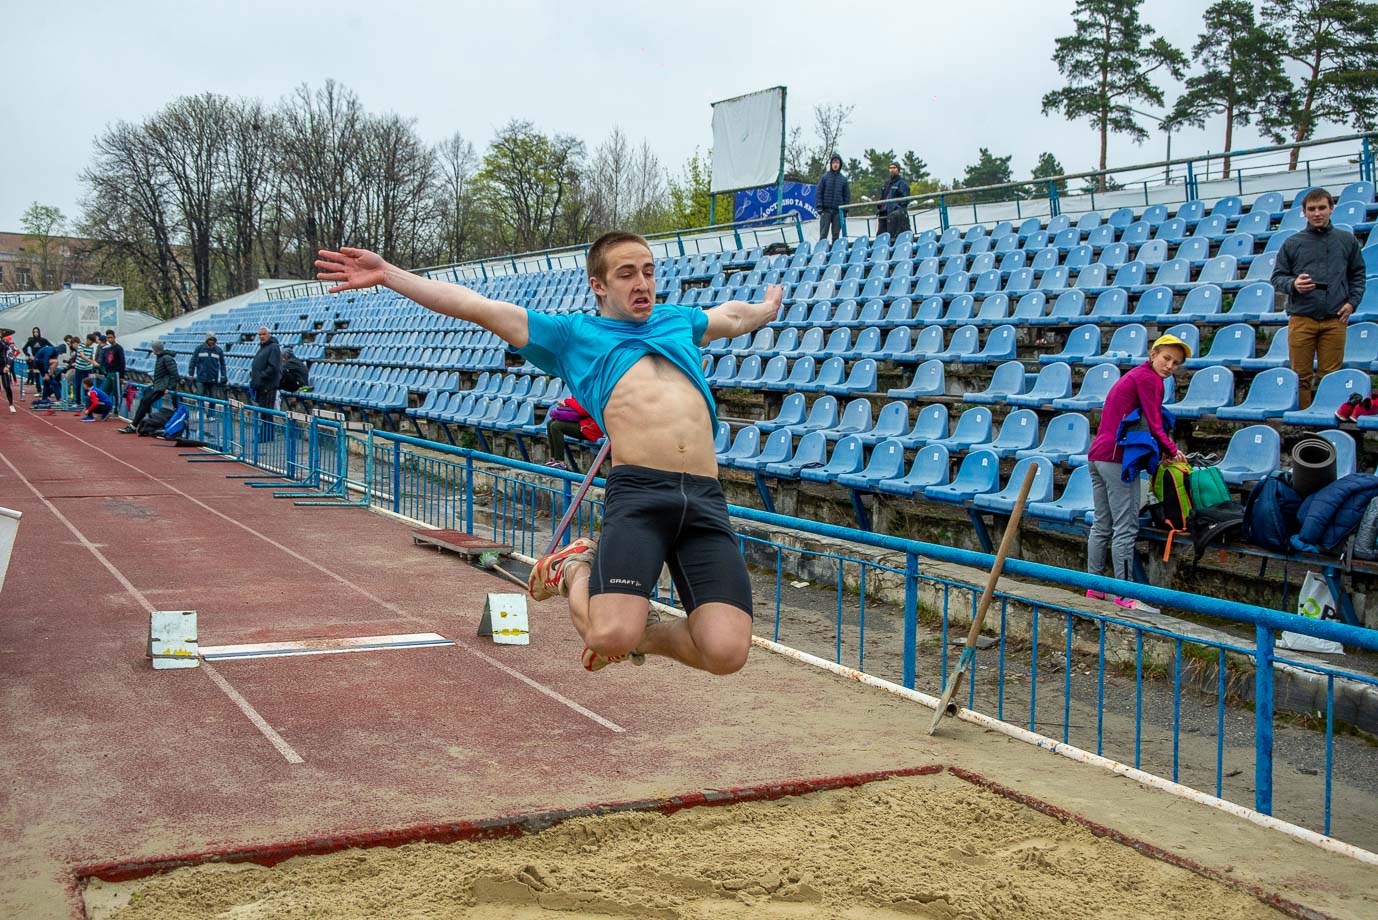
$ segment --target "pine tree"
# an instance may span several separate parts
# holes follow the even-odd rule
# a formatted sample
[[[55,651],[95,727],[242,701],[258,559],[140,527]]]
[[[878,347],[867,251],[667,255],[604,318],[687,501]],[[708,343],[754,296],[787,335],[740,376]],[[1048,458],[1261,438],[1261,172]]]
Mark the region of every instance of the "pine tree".
[[[977,163],[966,166],[960,187],[971,188],[1004,184],[1009,182],[1012,174],[1010,164],[1013,155],[998,157],[992,155],[988,148],[980,147]],[[976,201],[1008,200],[1012,196],[1009,190],[993,190],[974,194]]]
[[[1351,125],[1365,131],[1373,130],[1378,102],[1378,6],[1363,0],[1266,0],[1261,13],[1267,28],[1278,36],[1282,57],[1299,65],[1302,73],[1291,102],[1275,106],[1265,127],[1276,143],[1307,141],[1314,134],[1317,123],[1325,121]],[[1301,148],[1293,147],[1288,168],[1296,169]]]
[[[1234,125],[1247,125],[1257,116],[1265,121],[1265,131],[1272,118],[1267,113],[1288,109],[1291,82],[1283,69],[1279,36],[1256,22],[1252,3],[1248,0],[1219,0],[1204,13],[1204,29],[1192,51],[1193,59],[1202,65],[1204,71],[1187,79],[1184,93],[1177,101],[1165,124],[1184,124],[1203,127],[1208,117],[1223,113],[1225,120],[1224,151],[1232,150]],[[1231,165],[1227,155],[1223,164],[1223,178],[1229,178]]]
[[[1051,152],[1040,153],[1037,164],[1031,172],[1031,178],[1035,180],[1043,180],[1064,175],[1064,168]],[[1032,187],[1031,193],[1033,197],[1047,197],[1047,182],[1036,182]],[[1054,183],[1059,196],[1065,196],[1067,192],[1067,179],[1059,179]]]
[[[1073,15],[1075,33],[1057,39],[1053,59],[1068,82],[1066,86],[1043,96],[1042,113],[1059,111],[1070,120],[1089,118],[1100,135],[1099,169],[1106,169],[1108,136],[1111,132],[1129,134],[1138,144],[1148,139],[1148,133],[1136,120],[1130,106],[1136,101],[1164,106],[1163,92],[1151,79],[1160,69],[1180,80],[1186,64],[1185,56],[1138,18],[1142,0],[1078,0]],[[1103,176],[1098,185],[1105,188]]]

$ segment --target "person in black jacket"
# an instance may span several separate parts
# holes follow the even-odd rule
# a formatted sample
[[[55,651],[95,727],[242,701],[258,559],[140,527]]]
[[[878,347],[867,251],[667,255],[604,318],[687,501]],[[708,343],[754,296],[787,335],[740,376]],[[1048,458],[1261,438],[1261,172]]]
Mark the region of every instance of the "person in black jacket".
[[[832,241],[836,242],[841,232],[840,208],[851,203],[850,181],[842,174],[842,158],[835,152],[830,159],[828,168],[819,179],[816,190],[816,201],[819,213],[819,225],[818,238],[821,242],[830,233]]]
[[[282,370],[279,383],[279,389],[283,392],[294,393],[309,386],[309,371],[306,362],[295,354],[290,345],[282,349]]]
[[[138,425],[163,395],[170,394],[174,406],[178,405],[177,387],[180,376],[175,358],[166,352],[162,341],[154,341],[150,347],[156,358],[151,383],[140,399],[130,424],[123,428],[118,429],[118,433],[136,433]]]
[[[39,349],[46,346],[51,347],[51,342],[41,335],[40,327],[34,326],[30,337],[25,343],[22,349],[23,354],[28,358],[28,382],[32,385],[37,386],[46,370],[46,362],[39,362],[37,353]]]
[[[116,334],[113,329],[108,329],[105,334],[106,340],[105,348],[101,352],[99,367],[104,379],[102,387],[107,394],[117,403],[119,398],[119,379],[126,373],[126,358],[123,346],[118,343]]]
[[[889,167],[890,176],[882,190],[880,197],[881,201],[878,211],[881,218],[881,230],[889,232],[892,241],[903,231],[909,229],[908,202],[895,199],[907,199],[910,195],[909,183],[900,175],[900,165],[896,162],[890,162]]]
[[[1300,204],[1309,226],[1287,238],[1279,250],[1271,280],[1275,291],[1290,295],[1288,335],[1289,361],[1299,380],[1299,407],[1305,410],[1311,403],[1316,381],[1341,368],[1344,356],[1348,320],[1365,293],[1365,268],[1358,241],[1350,231],[1331,225],[1333,200],[1326,189],[1312,189]]]
[[[189,376],[197,385],[200,396],[214,396],[213,389],[216,385],[223,387],[227,382],[227,371],[224,351],[218,346],[216,336],[208,335],[202,345],[196,347],[191,357],[189,369]]]
[[[257,332],[260,345],[251,365],[250,382],[254,404],[263,408],[274,409],[282,370],[281,351],[277,340],[266,327],[261,327]]]

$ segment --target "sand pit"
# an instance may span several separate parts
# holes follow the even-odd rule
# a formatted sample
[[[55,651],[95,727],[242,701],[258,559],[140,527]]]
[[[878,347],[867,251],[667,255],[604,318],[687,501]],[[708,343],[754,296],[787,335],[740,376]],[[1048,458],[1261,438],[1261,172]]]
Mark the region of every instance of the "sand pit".
[[[109,884],[92,880],[84,891],[91,918],[178,920],[296,918],[509,918],[566,917],[736,918],[1123,918],[1271,918],[1285,915],[1242,891],[1154,859],[948,774],[896,778],[851,788],[721,807],[696,807],[665,815],[654,812],[621,813],[569,820],[536,835],[506,840],[382,847],[291,859],[270,869],[250,864],[197,866],[138,881]]]

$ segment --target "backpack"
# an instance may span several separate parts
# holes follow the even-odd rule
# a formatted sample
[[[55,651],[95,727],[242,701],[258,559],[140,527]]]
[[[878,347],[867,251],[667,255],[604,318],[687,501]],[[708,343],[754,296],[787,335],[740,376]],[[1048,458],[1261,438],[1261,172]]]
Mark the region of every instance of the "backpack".
[[[178,405],[163,426],[160,436],[164,438],[175,438],[181,435],[187,428],[188,413],[185,406]]]
[[[140,423],[137,430],[138,435],[142,437],[153,436],[161,432],[173,413],[172,409],[160,408],[148,413]]]
[[[286,361],[279,383],[279,389],[289,392],[295,392],[306,386],[308,382],[308,373],[305,363],[295,357]]]
[[[1378,498],[1374,498],[1369,503],[1353,537],[1353,554],[1355,558],[1370,560],[1378,559]]]
[[[1165,463],[1159,465],[1153,476],[1152,483],[1152,491],[1161,504],[1164,526],[1175,531],[1185,530],[1193,507],[1191,484],[1192,469],[1183,463]]]
[[[1302,501],[1290,484],[1290,473],[1280,472],[1267,477],[1256,484],[1245,503],[1243,523],[1240,536],[1242,541],[1274,552],[1287,553],[1291,551],[1290,538],[1300,531],[1299,510]]]
[[[1244,514],[1244,505],[1234,501],[1227,501],[1206,507],[1195,507],[1187,521],[1194,548],[1193,567],[1197,566],[1201,558],[1211,546],[1229,541],[1238,536],[1243,524]],[[1194,482],[1196,472],[1192,477]]]
[[[1208,467],[1192,468],[1189,483],[1190,496],[1194,509],[1210,508],[1232,500],[1226,484],[1218,468],[1212,466]]]

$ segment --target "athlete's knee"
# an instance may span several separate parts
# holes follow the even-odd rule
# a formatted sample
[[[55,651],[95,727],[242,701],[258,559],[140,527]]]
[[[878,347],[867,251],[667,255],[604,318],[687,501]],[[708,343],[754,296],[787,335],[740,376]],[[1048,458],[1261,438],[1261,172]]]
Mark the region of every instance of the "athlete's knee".
[[[715,675],[729,675],[741,670],[746,663],[750,646],[750,640],[748,636],[744,641],[736,639],[717,639],[704,642],[699,646],[700,658],[704,670]]]
[[[640,642],[644,631],[644,621],[639,624],[634,622],[615,620],[600,620],[592,623],[586,639],[587,645],[596,652],[606,657],[625,655],[635,650]]]

